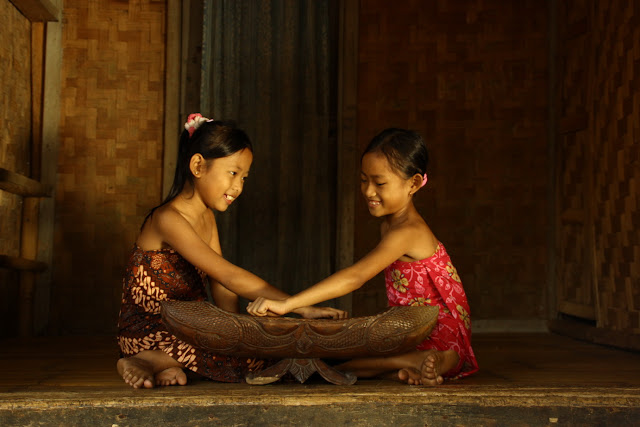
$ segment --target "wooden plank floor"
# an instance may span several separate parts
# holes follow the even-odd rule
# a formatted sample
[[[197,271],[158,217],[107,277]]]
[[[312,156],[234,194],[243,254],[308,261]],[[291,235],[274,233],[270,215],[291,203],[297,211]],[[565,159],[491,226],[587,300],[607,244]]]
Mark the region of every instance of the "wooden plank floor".
[[[474,336],[474,347],[482,370],[474,376],[435,388],[407,386],[390,381],[362,380],[352,386],[335,386],[313,376],[304,384],[285,382],[262,386],[195,381],[184,387],[168,387],[149,390],[133,390],[124,384],[115,371],[117,353],[114,337],[83,337],[41,338],[28,341],[4,340],[0,356],[0,425],[23,425],[34,424],[67,425],[86,422],[114,425],[197,425],[211,423],[222,425],[309,425],[344,424],[350,419],[349,425],[386,425],[449,425],[454,422],[469,425],[509,424],[508,419],[519,425],[558,425],[579,424],[640,425],[640,354],[586,343],[552,334],[479,334]],[[189,414],[189,423],[185,423],[184,414]]]

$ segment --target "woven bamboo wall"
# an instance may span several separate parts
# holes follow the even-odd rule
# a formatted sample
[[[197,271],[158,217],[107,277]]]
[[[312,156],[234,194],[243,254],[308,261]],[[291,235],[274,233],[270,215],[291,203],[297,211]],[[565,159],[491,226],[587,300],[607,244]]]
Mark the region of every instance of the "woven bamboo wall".
[[[31,23],[7,0],[0,0],[0,84],[2,106],[0,108],[0,167],[29,176],[29,151],[31,127],[31,44]],[[20,233],[22,209],[22,197],[0,190],[0,253],[15,256],[19,256],[20,244]],[[0,269],[0,337],[11,335],[17,326],[18,287],[18,272]]]
[[[374,134],[388,126],[408,127],[420,131],[426,139],[432,159],[429,169],[429,183],[416,197],[417,208],[449,251],[463,281],[475,319],[532,319],[545,317],[547,236],[546,199],[548,161],[546,153],[547,87],[547,3],[538,1],[464,1],[390,2],[383,0],[361,0],[358,93],[358,126],[359,144],[362,149]],[[377,223],[368,213],[360,200],[356,208],[356,256],[360,257],[374,246],[379,236]],[[386,304],[382,280],[378,278],[362,289],[354,300],[354,312],[372,312]]]
[[[591,131],[593,150],[593,210],[595,221],[595,271],[597,279],[597,294],[599,305],[598,322],[603,328],[639,335],[640,329],[640,91],[640,2],[596,2],[592,51],[596,53],[594,74],[592,85],[595,99]]]
[[[146,212],[160,202],[162,169],[162,128],[164,93],[165,2],[148,0],[104,1],[66,0],[64,4],[61,134],[56,195],[56,221],[54,267],[54,282],[52,288],[52,333],[97,333],[114,331],[121,293],[121,280],[124,264]]]
[[[589,185],[591,168],[584,166],[591,162],[588,109],[592,101],[592,93],[588,90],[592,67],[592,24],[592,14],[587,1],[559,2],[558,9],[558,67],[557,71],[558,88],[557,97],[559,122],[556,153],[557,189],[557,244],[558,251],[556,275],[558,310],[563,313],[589,320],[595,319],[595,304],[593,266],[594,241],[591,226],[591,213],[590,208],[592,196]]]
[[[584,0],[560,4],[558,18],[559,71],[557,80],[562,84],[559,96],[560,130],[561,137],[558,149],[558,192],[559,218],[558,240],[560,255],[558,270],[559,311],[583,319],[592,319],[598,328],[587,332],[594,341],[638,349],[640,329],[640,203],[638,184],[640,177],[640,146],[638,142],[640,123],[640,84],[638,59],[640,55],[640,8],[638,2],[592,2]],[[585,336],[576,324],[565,326],[555,323],[565,333]]]

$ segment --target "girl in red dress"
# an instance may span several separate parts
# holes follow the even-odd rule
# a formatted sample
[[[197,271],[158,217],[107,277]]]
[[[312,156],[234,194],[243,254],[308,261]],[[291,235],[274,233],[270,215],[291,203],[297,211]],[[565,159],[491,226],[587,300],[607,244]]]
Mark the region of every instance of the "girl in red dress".
[[[380,243],[369,253],[353,265],[338,272],[307,289],[289,298],[276,300],[261,297],[250,303],[247,310],[250,314],[264,316],[269,311],[279,314],[284,314],[294,309],[345,295],[357,289],[384,269],[389,305],[437,305],[440,310],[437,324],[429,337],[412,352],[403,355],[381,358],[354,359],[335,367],[340,370],[349,371],[360,377],[382,376],[391,377],[413,384],[435,385],[443,382],[444,378],[459,378],[477,372],[478,366],[471,344],[471,323],[467,299],[459,277],[444,246],[436,237],[414,206],[413,199],[415,194],[427,181],[428,152],[422,138],[415,132],[402,129],[387,129],[375,137],[366,149],[361,159],[361,191],[367,202],[369,211],[373,216],[382,218]]]
[[[159,385],[185,385],[187,380],[184,368],[213,380],[232,382],[242,381],[248,372],[262,367],[264,361],[212,354],[178,339],[167,331],[161,320],[160,302],[164,300],[205,300],[207,277],[215,304],[228,311],[237,311],[238,295],[251,299],[261,295],[271,298],[284,298],[288,295],[249,272],[230,263],[222,257],[215,217],[212,210],[225,211],[241,193],[253,159],[251,143],[246,134],[229,123],[207,119],[198,114],[191,114],[188,119],[180,139],[178,159],[173,185],[165,201],[151,211],[145,220],[130,256],[123,282],[123,293],[118,325],[118,340],[121,356],[117,363],[117,370],[127,384],[135,388],[149,388]],[[297,311],[304,317],[344,317],[347,313],[331,308],[303,307]]]

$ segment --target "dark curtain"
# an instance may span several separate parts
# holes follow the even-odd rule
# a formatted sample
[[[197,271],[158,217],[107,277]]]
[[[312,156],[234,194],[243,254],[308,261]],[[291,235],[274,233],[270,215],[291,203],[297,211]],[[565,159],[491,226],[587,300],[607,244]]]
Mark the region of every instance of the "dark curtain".
[[[333,66],[329,1],[204,0],[203,52],[201,92],[201,110],[215,118],[235,120],[248,134],[254,145],[254,162],[242,195],[227,212],[217,215],[224,256],[289,293],[296,293],[332,273],[335,249],[336,142],[330,131],[335,114],[332,110],[331,77]]]

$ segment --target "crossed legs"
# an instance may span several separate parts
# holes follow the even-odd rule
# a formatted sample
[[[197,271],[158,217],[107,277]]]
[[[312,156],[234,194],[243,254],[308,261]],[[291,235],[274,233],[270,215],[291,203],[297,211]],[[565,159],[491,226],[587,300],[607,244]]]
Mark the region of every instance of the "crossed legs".
[[[442,384],[444,374],[456,367],[459,361],[459,355],[453,350],[440,351],[434,350],[427,350],[423,351],[416,351],[396,356],[373,358],[354,359],[338,365],[333,368],[343,371],[351,372],[358,377],[366,378],[371,377],[382,377],[399,380],[412,385],[435,385]]]

